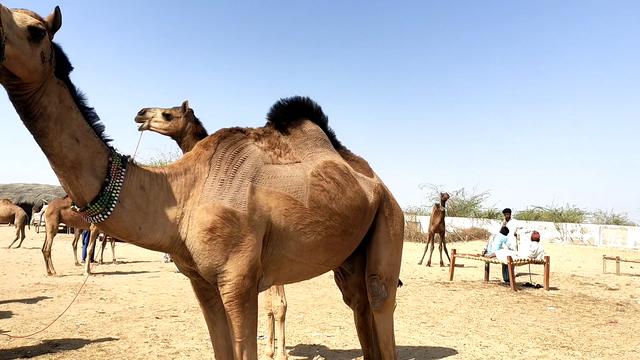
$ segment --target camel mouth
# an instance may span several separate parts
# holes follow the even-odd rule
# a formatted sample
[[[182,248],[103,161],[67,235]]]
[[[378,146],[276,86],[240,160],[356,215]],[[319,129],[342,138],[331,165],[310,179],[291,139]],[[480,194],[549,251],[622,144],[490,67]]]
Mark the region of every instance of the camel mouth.
[[[146,118],[146,117],[138,115],[139,116],[136,116],[134,120],[135,122],[140,124],[138,127],[138,131],[142,131],[147,130],[150,128],[150,124],[151,120]]]
[[[150,128],[150,123],[151,122],[147,121],[143,123],[138,127],[138,131],[142,131],[149,130]]]

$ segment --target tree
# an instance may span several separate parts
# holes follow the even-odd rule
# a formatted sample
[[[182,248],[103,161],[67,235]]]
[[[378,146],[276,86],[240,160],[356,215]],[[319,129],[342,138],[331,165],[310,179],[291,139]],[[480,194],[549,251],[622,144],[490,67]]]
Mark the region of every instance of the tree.
[[[627,214],[623,213],[615,213],[613,210],[609,211],[601,210],[597,210],[592,213],[590,218],[590,222],[596,224],[614,225],[633,226],[638,225],[630,220]]]
[[[157,155],[153,156],[146,161],[141,163],[142,165],[152,167],[159,167],[168,165],[174,162],[179,159],[182,155],[182,153],[175,151],[171,151],[166,153],[160,152]]]

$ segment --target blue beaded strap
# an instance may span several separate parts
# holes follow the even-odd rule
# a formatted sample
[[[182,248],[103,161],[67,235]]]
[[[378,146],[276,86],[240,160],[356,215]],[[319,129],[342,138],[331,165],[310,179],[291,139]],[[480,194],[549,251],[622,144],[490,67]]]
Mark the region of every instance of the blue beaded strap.
[[[80,208],[73,203],[72,209],[77,212],[89,223],[99,223],[105,221],[113,212],[118,201],[119,197],[124,181],[126,173],[126,168],[130,157],[119,154],[115,149],[111,148],[111,152],[109,156],[106,177],[103,183],[100,191],[94,200],[89,203],[86,207]]]

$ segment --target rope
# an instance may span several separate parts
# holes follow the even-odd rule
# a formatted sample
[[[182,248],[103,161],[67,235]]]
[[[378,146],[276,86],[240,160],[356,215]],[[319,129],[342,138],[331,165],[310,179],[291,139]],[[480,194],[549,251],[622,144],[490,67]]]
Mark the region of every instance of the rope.
[[[131,159],[132,161],[134,160],[138,150],[139,146],[141,142],[142,134],[143,136],[144,131],[140,131],[140,134],[139,139],[136,146],[133,154]]]
[[[4,333],[0,333],[0,335],[5,336],[9,338],[16,339],[20,339],[27,338],[45,331],[64,315],[71,306],[75,301],[79,295],[86,283],[90,275],[87,274],[82,284],[69,304],[60,315],[59,315],[52,321],[46,326],[42,329],[27,335],[12,335]]]

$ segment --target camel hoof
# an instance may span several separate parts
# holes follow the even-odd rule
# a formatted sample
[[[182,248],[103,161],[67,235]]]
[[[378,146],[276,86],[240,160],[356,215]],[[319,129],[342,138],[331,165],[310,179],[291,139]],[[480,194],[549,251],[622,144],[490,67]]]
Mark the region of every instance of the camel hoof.
[[[444,263],[440,263],[440,267],[445,267]]]
[[[426,265],[427,267],[431,267],[431,263],[428,262]]]
[[[75,264],[75,266],[82,266],[82,264],[80,264],[80,263],[76,261]]]

